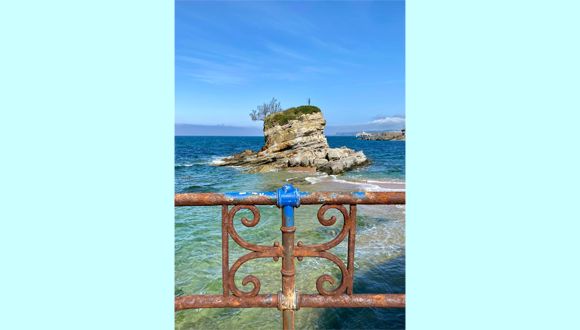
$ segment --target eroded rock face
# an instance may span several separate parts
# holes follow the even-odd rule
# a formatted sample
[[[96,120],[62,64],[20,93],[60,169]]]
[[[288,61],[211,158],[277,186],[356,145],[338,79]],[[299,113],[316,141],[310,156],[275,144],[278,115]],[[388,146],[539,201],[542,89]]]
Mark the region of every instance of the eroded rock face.
[[[370,164],[371,160],[366,158],[362,151],[356,152],[345,147],[333,149],[329,148],[324,132],[325,121],[321,112],[310,114],[305,114],[283,125],[278,124],[270,128],[264,130],[265,146],[258,152],[247,150],[222,159],[222,163],[215,166],[230,166],[253,167],[241,173],[267,172],[271,170],[292,167],[314,167],[319,171],[331,174],[338,174],[356,167]]]
[[[289,121],[286,125],[277,125],[264,130],[265,145],[259,152],[275,153],[290,149],[298,149],[321,150],[328,148],[328,144],[324,134],[324,129],[326,122],[321,111],[308,115],[303,115],[294,120]]]

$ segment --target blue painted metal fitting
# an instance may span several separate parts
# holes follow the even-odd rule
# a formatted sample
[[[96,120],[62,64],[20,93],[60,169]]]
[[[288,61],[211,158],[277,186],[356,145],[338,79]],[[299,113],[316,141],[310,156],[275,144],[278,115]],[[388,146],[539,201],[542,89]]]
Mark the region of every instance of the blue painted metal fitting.
[[[292,185],[286,184],[282,188],[277,190],[277,204],[278,208],[286,206],[299,207],[300,205],[300,194],[299,190],[294,188]]]

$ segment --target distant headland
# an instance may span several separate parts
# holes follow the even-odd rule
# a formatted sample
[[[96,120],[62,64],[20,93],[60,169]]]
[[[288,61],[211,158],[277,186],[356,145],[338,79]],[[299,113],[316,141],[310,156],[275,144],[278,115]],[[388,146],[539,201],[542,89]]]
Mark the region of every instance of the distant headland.
[[[360,133],[356,135],[359,139],[364,140],[373,140],[396,141],[404,141],[406,140],[405,129],[400,130],[402,131],[390,131],[379,133],[368,133],[363,131],[362,134]]]
[[[405,129],[398,131],[372,131],[352,132],[339,132],[334,135],[337,136],[351,136],[356,137],[362,140],[380,140],[401,141],[405,141]]]

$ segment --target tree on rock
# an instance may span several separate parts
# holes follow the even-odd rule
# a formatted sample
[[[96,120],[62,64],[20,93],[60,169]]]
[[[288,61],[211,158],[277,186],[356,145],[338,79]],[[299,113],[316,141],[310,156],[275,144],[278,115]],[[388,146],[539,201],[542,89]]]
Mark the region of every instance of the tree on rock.
[[[256,110],[252,110],[252,111],[249,115],[253,121],[264,121],[265,119],[268,115],[278,113],[282,111],[282,109],[280,104],[274,97],[269,103],[265,103],[262,105],[258,105]]]

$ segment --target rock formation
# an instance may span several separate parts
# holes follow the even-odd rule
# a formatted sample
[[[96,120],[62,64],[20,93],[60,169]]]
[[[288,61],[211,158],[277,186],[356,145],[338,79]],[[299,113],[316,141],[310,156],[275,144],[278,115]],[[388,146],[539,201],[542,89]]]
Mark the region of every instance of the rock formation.
[[[363,137],[362,139],[365,140],[377,140],[398,141],[405,141],[405,133],[402,131],[390,131],[392,132],[375,133],[371,133],[371,135]]]
[[[222,163],[215,166],[231,166],[250,167],[252,168],[241,173],[265,172],[269,170],[296,167],[308,167],[331,174],[338,174],[356,167],[370,164],[371,160],[367,159],[362,151],[356,152],[345,147],[330,149],[324,134],[324,127],[326,123],[322,113],[318,111],[310,114],[303,114],[282,124],[278,123],[266,125],[267,121],[272,123],[272,120],[266,120],[264,128],[265,144],[261,150],[256,152],[249,149],[222,159]]]

